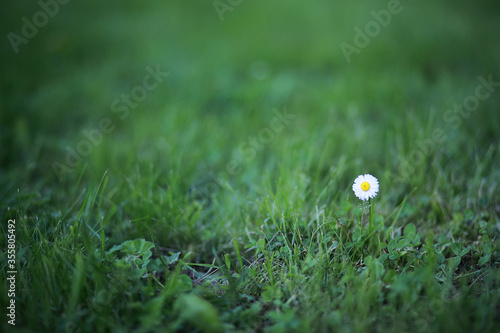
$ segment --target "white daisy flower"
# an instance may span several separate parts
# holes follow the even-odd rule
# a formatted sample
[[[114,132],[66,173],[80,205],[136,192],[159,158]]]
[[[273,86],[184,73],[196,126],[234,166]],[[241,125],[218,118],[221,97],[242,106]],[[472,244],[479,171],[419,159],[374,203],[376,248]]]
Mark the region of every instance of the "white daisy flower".
[[[356,178],[352,187],[355,194],[358,198],[365,201],[376,196],[379,190],[379,183],[377,179],[373,176],[369,174],[364,174],[366,175],[361,175]]]

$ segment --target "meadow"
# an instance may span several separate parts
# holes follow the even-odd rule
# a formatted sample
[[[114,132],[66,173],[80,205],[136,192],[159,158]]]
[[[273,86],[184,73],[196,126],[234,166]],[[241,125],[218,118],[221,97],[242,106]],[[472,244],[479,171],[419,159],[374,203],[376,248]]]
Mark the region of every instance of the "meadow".
[[[494,332],[500,328],[500,125],[499,6],[495,0],[387,1],[254,1],[232,0],[167,2],[42,0],[38,2],[8,2],[0,10],[0,167],[0,300],[3,332]],[[357,175],[370,174],[377,178],[381,189],[371,201],[361,201],[351,189]]]

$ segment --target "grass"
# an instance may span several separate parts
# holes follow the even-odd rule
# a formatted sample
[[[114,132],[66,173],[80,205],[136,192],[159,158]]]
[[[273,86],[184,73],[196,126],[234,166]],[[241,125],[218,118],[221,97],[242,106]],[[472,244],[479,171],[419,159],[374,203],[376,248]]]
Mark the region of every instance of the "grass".
[[[481,77],[498,82],[498,5],[492,1],[401,2],[404,9],[348,64],[338,45],[342,42],[353,43],[355,26],[363,27],[373,19],[369,11],[386,9],[388,4],[363,1],[350,4],[321,1],[311,6],[295,0],[286,3],[242,2],[220,20],[211,2],[172,4],[155,1],[139,4],[132,1],[68,2],[16,55],[6,37],[1,40],[0,155],[1,277],[7,282],[8,219],[16,219],[16,327],[2,320],[2,331],[45,332],[186,332],[293,332],[440,331],[493,332],[499,326],[500,284],[499,119],[500,93],[497,86],[466,115],[446,112],[475,94]],[[116,113],[112,102],[143,84],[149,66],[169,73],[143,100]],[[41,8],[34,4],[9,4],[0,16],[1,35],[21,31],[23,15],[29,18]],[[54,162],[66,165],[68,149],[79,150],[106,117],[114,127],[93,144],[89,153],[63,172],[54,172]],[[380,181],[380,191],[370,207],[356,198],[350,188],[357,175],[370,172]],[[1,308],[9,306],[8,283],[0,284]]]

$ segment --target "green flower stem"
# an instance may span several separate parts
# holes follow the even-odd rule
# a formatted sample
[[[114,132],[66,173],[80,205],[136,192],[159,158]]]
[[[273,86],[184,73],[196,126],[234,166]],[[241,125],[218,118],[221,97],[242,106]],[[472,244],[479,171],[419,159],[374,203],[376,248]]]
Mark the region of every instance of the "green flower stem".
[[[369,233],[371,233],[373,229],[373,220],[374,216],[373,209],[373,201],[370,197],[369,202]]]

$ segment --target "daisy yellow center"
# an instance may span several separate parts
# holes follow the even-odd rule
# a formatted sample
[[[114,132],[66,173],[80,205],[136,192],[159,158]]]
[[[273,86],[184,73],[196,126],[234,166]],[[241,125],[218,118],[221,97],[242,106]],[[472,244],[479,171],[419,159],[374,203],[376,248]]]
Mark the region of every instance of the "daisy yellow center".
[[[368,191],[370,187],[370,184],[367,182],[363,182],[361,185],[361,189],[364,191]]]

